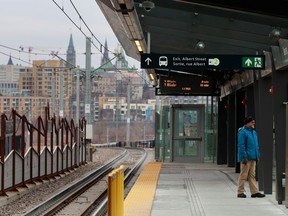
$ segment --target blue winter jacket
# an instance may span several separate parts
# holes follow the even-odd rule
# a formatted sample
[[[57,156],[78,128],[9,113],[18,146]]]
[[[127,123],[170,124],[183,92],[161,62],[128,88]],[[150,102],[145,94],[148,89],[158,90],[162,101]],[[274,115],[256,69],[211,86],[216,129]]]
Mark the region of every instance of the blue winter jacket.
[[[249,160],[259,160],[260,155],[259,148],[257,132],[256,133],[255,129],[250,127],[244,126],[243,128],[239,130],[238,135],[238,162],[240,162],[245,158]]]

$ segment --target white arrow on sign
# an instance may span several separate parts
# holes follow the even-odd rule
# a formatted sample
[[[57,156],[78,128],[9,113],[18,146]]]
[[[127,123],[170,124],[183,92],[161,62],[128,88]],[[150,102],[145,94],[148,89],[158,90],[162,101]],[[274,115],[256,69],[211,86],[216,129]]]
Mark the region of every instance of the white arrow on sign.
[[[246,65],[248,66],[252,65],[252,61],[248,58],[245,62]]]
[[[149,57],[145,59],[146,64],[149,65],[150,61],[151,63],[152,61]]]

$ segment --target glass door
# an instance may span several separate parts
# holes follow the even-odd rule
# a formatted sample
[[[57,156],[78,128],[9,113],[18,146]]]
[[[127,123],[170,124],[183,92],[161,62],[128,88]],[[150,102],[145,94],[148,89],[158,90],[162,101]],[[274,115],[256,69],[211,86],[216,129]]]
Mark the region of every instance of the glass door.
[[[187,163],[196,162],[204,162],[204,117],[205,105],[172,105],[171,119],[172,125],[172,143],[171,147],[172,157],[172,161],[177,162],[183,162]]]

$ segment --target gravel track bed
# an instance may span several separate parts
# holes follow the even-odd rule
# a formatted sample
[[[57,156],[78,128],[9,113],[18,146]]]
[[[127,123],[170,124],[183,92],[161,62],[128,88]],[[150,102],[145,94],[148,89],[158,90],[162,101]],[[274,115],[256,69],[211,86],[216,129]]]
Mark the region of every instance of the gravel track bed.
[[[10,197],[0,197],[0,203],[7,203],[0,207],[0,216],[15,216],[22,215],[30,209],[47,199],[54,193],[61,190],[69,184],[76,180],[82,176],[101,166],[110,160],[115,157],[123,151],[123,149],[111,148],[97,148],[96,152],[93,155],[93,162],[89,162],[85,165],[78,168],[60,177],[56,180],[52,179],[52,180],[35,185],[29,189],[25,189],[22,193],[12,192],[15,193],[8,196]]]

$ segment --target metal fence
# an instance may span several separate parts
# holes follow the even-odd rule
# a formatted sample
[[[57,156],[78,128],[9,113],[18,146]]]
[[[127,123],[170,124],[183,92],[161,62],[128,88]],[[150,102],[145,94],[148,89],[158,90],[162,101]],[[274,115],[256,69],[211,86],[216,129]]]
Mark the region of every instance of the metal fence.
[[[45,107],[45,117],[39,116],[34,123],[29,122],[25,115],[19,115],[16,110],[12,110],[10,116],[3,114],[1,116],[0,129],[1,127],[0,146],[0,195],[6,195],[7,191],[17,191],[18,187],[24,186],[28,183],[33,183],[55,177],[69,170],[85,164],[89,157],[88,144],[86,144],[86,123],[85,118],[79,120],[77,124],[72,120],[67,119],[54,116],[50,118],[49,107]]]

